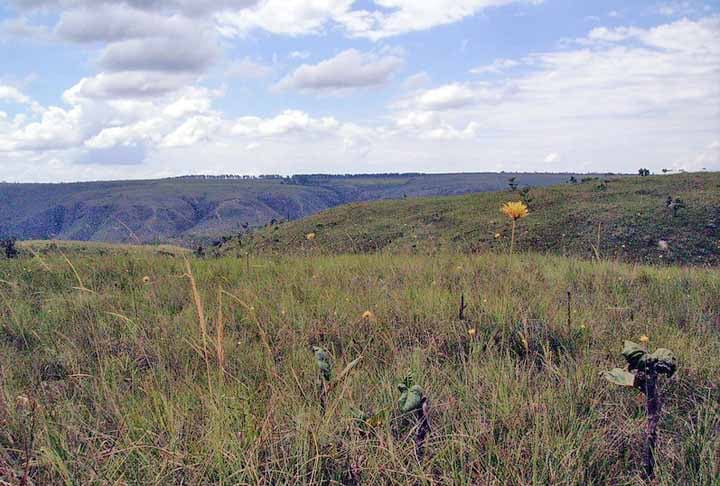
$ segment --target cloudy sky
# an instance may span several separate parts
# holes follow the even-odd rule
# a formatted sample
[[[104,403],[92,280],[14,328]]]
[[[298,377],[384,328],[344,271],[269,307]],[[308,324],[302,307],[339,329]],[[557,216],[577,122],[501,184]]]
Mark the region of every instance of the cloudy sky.
[[[720,0],[660,2],[637,0],[309,0],[0,0],[0,181],[60,181],[162,177],[185,174],[247,174],[324,172],[591,171],[635,172],[639,167],[720,171]]]

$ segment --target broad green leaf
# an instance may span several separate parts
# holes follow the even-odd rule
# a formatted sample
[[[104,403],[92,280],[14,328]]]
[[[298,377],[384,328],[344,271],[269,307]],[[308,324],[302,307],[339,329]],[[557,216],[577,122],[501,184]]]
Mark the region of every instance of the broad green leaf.
[[[630,387],[634,386],[635,379],[635,375],[625,370],[618,368],[616,368],[609,371],[602,372],[605,379],[612,383],[622,386]]]

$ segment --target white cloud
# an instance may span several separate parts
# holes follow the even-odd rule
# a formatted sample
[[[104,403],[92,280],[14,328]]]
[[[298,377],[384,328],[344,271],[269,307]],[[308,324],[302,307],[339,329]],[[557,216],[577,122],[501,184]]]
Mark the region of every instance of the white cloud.
[[[522,64],[518,61],[510,59],[497,59],[492,63],[488,65],[478,67],[470,70],[471,74],[500,73],[506,70],[511,69]]]
[[[388,81],[393,72],[397,70],[402,64],[402,59],[394,55],[378,55],[370,53],[364,53],[354,49],[349,49],[339,53],[334,57],[313,65],[304,64],[282,80],[276,85],[277,89],[291,89],[323,91],[334,91],[355,88],[381,85]]]
[[[4,85],[0,84],[0,102],[5,101],[9,101],[22,104],[30,103],[30,99],[17,88],[13,86]]]
[[[219,50],[211,41],[201,37],[197,38],[184,37],[180,38],[165,38],[133,39],[110,44],[104,51],[99,62],[103,69],[114,71],[156,71],[179,72],[203,72],[219,55]]]
[[[220,30],[226,36],[244,36],[256,28],[277,34],[298,35],[313,33],[321,33],[330,26],[337,25],[341,26],[349,36],[378,40],[411,32],[426,30],[442,25],[453,23],[474,15],[488,8],[515,3],[541,4],[543,0],[436,0],[432,1],[402,0],[375,0],[373,9],[353,9],[355,4],[354,0],[307,0],[300,2],[290,2],[286,0],[265,0],[250,8],[239,10],[227,10],[217,15]]]
[[[298,110],[287,110],[273,118],[265,119],[258,117],[244,117],[237,120],[231,130],[233,134],[248,137],[270,137],[284,135],[295,132],[304,132],[309,133],[314,132],[319,133],[332,131],[340,127],[340,123],[332,117],[314,118],[303,112]]]
[[[559,154],[554,152],[549,154],[544,158],[544,162],[547,163],[553,163],[559,160],[560,156]]]
[[[474,91],[464,84],[454,83],[426,91],[417,97],[417,103],[421,108],[431,110],[446,110],[460,108],[473,104],[476,100]]]
[[[298,1],[276,0],[263,0],[253,7],[241,10],[227,11],[218,14],[216,18],[221,32],[228,36],[244,36],[250,31],[259,28],[276,34],[299,35],[321,32],[325,25],[330,21],[348,12],[355,0],[310,0]]]
[[[171,73],[140,71],[121,72],[110,73],[102,72],[92,77],[84,78],[66,92],[65,98],[113,99],[122,98],[130,99],[158,97],[190,85],[197,79],[195,75],[183,73]]]

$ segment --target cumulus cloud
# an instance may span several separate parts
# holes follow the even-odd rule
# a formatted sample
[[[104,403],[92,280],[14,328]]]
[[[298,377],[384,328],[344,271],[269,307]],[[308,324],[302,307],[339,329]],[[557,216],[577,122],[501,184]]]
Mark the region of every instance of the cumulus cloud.
[[[191,74],[183,73],[170,73],[150,71],[132,71],[128,72],[116,72],[110,73],[102,72],[95,76],[82,79],[64,95],[68,97],[98,99],[141,98],[149,98],[161,96],[192,84],[197,78]]]
[[[256,29],[260,29],[277,34],[298,35],[322,32],[330,26],[339,26],[351,37],[359,37],[378,40],[411,32],[420,31],[455,22],[474,15],[488,8],[506,5],[513,3],[541,4],[543,0],[435,0],[431,2],[412,0],[377,0],[363,8],[354,8],[357,3],[353,0],[309,0],[294,2],[283,0],[264,0],[253,7],[239,10],[226,10],[217,16],[220,30],[227,36],[244,36]]]
[[[191,38],[185,37],[180,39],[174,38],[135,39],[113,43],[104,50],[99,62],[103,69],[111,71],[155,71],[178,72],[203,72],[219,55],[219,50],[212,42],[202,38]]]
[[[30,98],[24,94],[17,88],[13,86],[4,85],[0,84],[0,102],[5,101],[9,101],[17,103],[25,104],[30,102]]]
[[[446,110],[460,108],[473,104],[476,99],[475,93],[472,89],[465,85],[457,83],[453,83],[425,91],[417,97],[417,103],[422,109],[435,110]]]
[[[378,55],[370,53],[364,53],[354,49],[348,49],[331,58],[314,65],[304,64],[282,80],[276,85],[276,89],[292,89],[321,91],[325,90],[334,91],[355,88],[381,85],[388,81],[390,77],[402,64],[402,59],[394,55]]]

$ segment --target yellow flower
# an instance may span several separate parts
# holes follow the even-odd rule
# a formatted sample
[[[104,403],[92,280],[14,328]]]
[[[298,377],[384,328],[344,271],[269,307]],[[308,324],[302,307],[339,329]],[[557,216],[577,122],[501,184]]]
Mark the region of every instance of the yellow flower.
[[[646,346],[649,342],[650,339],[649,338],[647,335],[644,335],[640,337],[640,343]]]
[[[26,396],[22,395],[18,395],[16,398],[16,408],[20,410],[25,410],[29,408],[30,406],[30,401]]]
[[[474,338],[476,334],[476,330],[475,328],[471,328],[470,330],[469,328],[467,332],[470,337],[470,338]]]
[[[313,232],[306,234],[306,240],[311,241],[313,241],[315,239],[316,235],[317,234]]]
[[[499,233],[495,233],[494,237],[495,239],[499,239],[501,236],[501,234]]]
[[[362,319],[365,320],[372,320],[374,319],[374,315],[370,310],[366,310],[362,315]]]
[[[521,201],[515,202],[507,202],[502,206],[501,211],[504,214],[509,218],[515,221],[522,218],[526,217],[529,213],[527,206]]]
[[[150,283],[150,277],[148,276],[144,276],[142,280],[144,284],[146,284]]]

